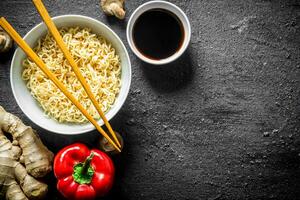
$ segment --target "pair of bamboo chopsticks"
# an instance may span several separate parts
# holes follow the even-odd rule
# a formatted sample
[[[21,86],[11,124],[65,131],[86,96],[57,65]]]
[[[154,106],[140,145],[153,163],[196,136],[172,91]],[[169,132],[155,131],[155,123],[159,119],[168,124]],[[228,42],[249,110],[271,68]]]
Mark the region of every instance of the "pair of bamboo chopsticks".
[[[49,78],[64,94],[84,115],[108,141],[110,143],[114,146],[114,148],[120,152],[121,146],[116,136],[104,114],[101,109],[98,103],[89,86],[80,71],[75,61],[64,43],[62,38],[41,0],[33,0],[33,2],[46,25],[56,41],[66,58],[70,64],[75,74],[92,102],[110,133],[113,137],[114,141],[113,141],[97,122],[85,109],[77,100],[67,89],[55,76],[47,67],[44,62],[40,59],[32,49],[3,17],[0,18],[0,25],[13,39],[18,45],[37,65]]]
[[[119,148],[121,145],[118,140],[113,130],[101,109],[95,97],[92,92],[90,87],[87,83],[80,71],[75,61],[65,45],[61,36],[50,16],[46,9],[41,0],[33,0],[33,2],[42,18],[51,33],[68,61],[70,64],[75,74],[82,85],[88,96],[92,102],[110,133],[113,137]]]

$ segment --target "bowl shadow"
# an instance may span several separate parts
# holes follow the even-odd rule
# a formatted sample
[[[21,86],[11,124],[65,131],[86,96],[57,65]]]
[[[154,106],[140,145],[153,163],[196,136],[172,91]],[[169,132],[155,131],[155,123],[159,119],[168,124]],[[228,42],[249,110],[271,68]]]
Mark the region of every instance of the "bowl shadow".
[[[192,59],[189,47],[184,54],[179,58],[173,62],[168,64],[157,66],[152,65],[148,63],[141,61],[141,67],[144,75],[149,82],[152,87],[158,92],[163,93],[169,93],[186,87],[193,77],[194,71]]]
[[[13,47],[6,52],[2,53],[1,52],[0,59],[0,64],[4,64],[7,63],[11,58],[12,60],[12,57],[16,48],[14,47],[16,46]]]

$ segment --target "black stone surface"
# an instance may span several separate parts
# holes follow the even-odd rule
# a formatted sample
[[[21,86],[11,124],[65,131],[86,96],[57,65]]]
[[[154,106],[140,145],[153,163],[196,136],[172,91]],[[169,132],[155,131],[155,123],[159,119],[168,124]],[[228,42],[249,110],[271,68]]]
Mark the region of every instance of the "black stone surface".
[[[126,5],[126,19],[122,21],[104,15],[99,9],[99,0],[47,0],[45,3],[51,15],[78,14],[89,16],[101,21],[110,26],[121,38],[130,52],[133,73],[131,90],[125,105],[111,122],[114,128],[123,134],[126,146],[122,154],[114,159],[117,169],[116,181],[113,189],[106,199],[140,199],[144,200],[159,199],[300,199],[300,82],[300,2],[296,0],[171,0],[186,12],[192,25],[192,38],[189,48],[182,58],[167,66],[157,67],[146,64],[137,59],[129,49],[125,33],[126,25],[130,15],[144,0],[127,0]],[[45,144],[56,153],[61,148],[76,141],[82,141],[94,146],[100,134],[94,132],[78,136],[62,136],[49,133],[32,123],[21,111],[15,101],[10,88],[9,71],[13,51],[0,56],[0,103],[5,109],[18,115],[28,124],[37,129]],[[0,15],[4,16],[23,36],[41,20],[30,0],[0,0]],[[50,184],[49,200],[63,199],[56,190],[54,177],[50,174],[45,181]]]

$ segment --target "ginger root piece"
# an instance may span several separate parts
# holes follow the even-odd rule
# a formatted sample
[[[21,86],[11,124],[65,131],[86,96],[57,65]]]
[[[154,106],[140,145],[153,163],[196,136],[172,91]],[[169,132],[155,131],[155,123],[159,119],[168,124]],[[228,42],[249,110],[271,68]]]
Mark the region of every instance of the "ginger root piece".
[[[41,182],[36,180],[36,179],[29,175],[23,165],[22,165],[18,162],[15,168],[15,176],[17,179],[17,181],[21,187],[26,196],[30,199],[40,199],[44,198],[48,191],[48,186],[45,184]]]
[[[0,27],[0,53],[5,52],[6,52],[12,47],[13,43],[13,41],[9,35]]]
[[[108,141],[105,137],[101,137],[100,141],[99,142],[99,149],[111,155],[114,155],[119,153],[121,153],[117,151]],[[121,145],[121,150],[123,149],[124,145],[124,141],[122,137],[119,133],[115,131],[115,133]]]
[[[23,165],[18,162],[18,158],[16,154],[19,151],[15,151],[18,147],[13,145],[3,134],[2,130],[0,130],[0,199],[13,200],[43,199],[48,191],[47,185],[35,179],[29,175]]]
[[[101,0],[101,6],[105,14],[109,15],[113,15],[120,19],[124,19],[125,15],[125,11],[123,5],[125,0]]]
[[[24,125],[22,121],[17,117],[12,114],[7,112],[0,105],[0,129],[12,135],[14,141],[13,142],[19,145],[22,151],[20,162],[25,164],[26,170],[29,174],[36,178],[43,177],[52,170],[52,165],[54,154],[45,147],[42,142],[38,136],[30,126]]]

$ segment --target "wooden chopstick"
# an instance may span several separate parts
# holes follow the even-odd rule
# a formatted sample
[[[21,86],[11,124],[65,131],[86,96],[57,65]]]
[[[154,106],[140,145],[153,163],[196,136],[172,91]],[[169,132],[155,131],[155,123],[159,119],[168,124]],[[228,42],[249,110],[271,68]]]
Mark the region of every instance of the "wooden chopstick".
[[[1,17],[0,20],[0,25],[12,38],[18,45],[37,65],[48,77],[61,91],[84,115],[96,128],[113,146],[117,151],[121,152],[120,148],[116,145],[101,127],[97,122],[85,109],[77,100],[67,89],[55,76],[47,67],[45,64],[37,55],[31,48],[21,37],[14,29],[6,20],[5,18]]]
[[[110,133],[113,137],[118,146],[121,147],[121,145],[112,128],[96,99],[90,87],[83,76],[78,67],[70,52],[64,42],[60,34],[50,16],[42,1],[40,0],[32,0],[35,6],[46,25],[62,51],[66,58],[70,64],[75,74],[86,92],[88,96],[92,102]]]

